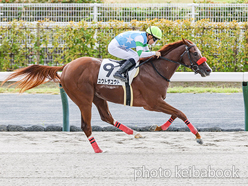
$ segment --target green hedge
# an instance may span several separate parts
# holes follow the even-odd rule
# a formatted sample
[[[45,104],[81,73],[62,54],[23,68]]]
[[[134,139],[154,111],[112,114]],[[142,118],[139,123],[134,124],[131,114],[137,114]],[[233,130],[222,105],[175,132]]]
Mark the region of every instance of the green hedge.
[[[204,56],[208,59],[208,63],[213,71],[230,72],[240,72],[248,70],[248,23],[237,24],[237,22],[223,23],[211,23],[206,20],[202,20],[193,24],[188,20],[180,21],[156,20],[141,22],[133,21],[129,24],[124,24],[123,22],[113,21],[107,24],[103,24],[100,22],[90,25],[86,22],[82,21],[78,23],[71,22],[68,26],[51,26],[52,23],[39,22],[36,26],[29,22],[17,21],[10,22],[7,26],[0,26],[0,36],[3,36],[0,40],[0,71],[10,71],[31,64],[35,64],[62,65],[82,56],[88,56],[100,58],[115,58],[108,53],[107,48],[108,44],[114,36],[124,31],[131,30],[144,30],[151,25],[156,25],[160,27],[163,32],[163,38],[152,50],[157,50],[164,45],[179,40],[183,37],[192,41],[198,46]],[[179,71],[189,70],[181,67]]]

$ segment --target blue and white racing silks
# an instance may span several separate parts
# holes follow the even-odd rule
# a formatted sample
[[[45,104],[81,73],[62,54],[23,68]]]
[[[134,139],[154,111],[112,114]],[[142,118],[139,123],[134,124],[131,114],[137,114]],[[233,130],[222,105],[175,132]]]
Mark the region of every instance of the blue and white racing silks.
[[[134,31],[127,31],[129,32],[124,32],[116,36],[115,38],[122,47],[127,49],[130,48],[136,48],[136,43],[134,42],[140,42],[144,45],[146,45],[147,41],[146,32]],[[142,37],[137,37],[140,36]]]
[[[116,36],[115,38],[119,44],[121,48],[125,49],[136,48],[136,50],[139,56],[142,57],[148,57],[155,54],[155,52],[149,52],[149,50],[147,42],[147,37],[146,32],[136,31],[127,31],[129,32],[124,32]]]

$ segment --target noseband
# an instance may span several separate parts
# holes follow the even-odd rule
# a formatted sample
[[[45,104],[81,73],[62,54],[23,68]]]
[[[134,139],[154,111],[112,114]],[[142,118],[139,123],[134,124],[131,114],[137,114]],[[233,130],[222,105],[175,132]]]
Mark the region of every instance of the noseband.
[[[177,64],[182,65],[188,68],[193,69],[196,74],[200,71],[199,66],[200,65],[208,60],[204,57],[201,57],[198,61],[194,63],[191,57],[190,52],[189,50],[196,45],[191,45],[189,46],[185,45],[185,49],[186,49],[182,55],[180,57],[180,62],[174,61],[170,59],[160,56],[160,58],[170,62],[172,62]],[[170,82],[170,80],[166,78],[160,73],[159,72],[154,65],[152,61],[149,60],[153,58],[152,56],[151,58],[150,58],[136,67],[137,68],[142,65],[149,61],[152,65],[155,71],[164,79],[169,82]],[[182,59],[184,55],[185,54],[187,53],[188,55],[188,57],[190,61],[190,65],[185,65],[187,64],[182,63]]]
[[[204,57],[201,58],[194,64],[190,54],[190,51],[189,50],[193,47],[197,45],[192,45],[188,47],[189,46],[185,45],[186,50],[184,52],[180,57],[180,64],[189,68],[193,69],[196,74],[200,71],[199,66],[200,65],[205,62],[208,60]],[[189,58],[191,65],[189,66],[190,65],[186,65],[181,62],[183,57],[186,52],[188,54],[188,58]]]

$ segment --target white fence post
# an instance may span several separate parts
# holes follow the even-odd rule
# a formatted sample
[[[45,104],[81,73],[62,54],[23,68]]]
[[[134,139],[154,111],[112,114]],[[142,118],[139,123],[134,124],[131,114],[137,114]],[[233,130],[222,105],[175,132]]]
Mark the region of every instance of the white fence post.
[[[0,7],[3,7],[3,4],[0,4]],[[4,14],[2,13],[0,13],[0,16]],[[0,39],[2,39],[2,36],[0,36]]]
[[[3,7],[3,4],[0,4],[0,7]],[[0,15],[3,15],[3,13],[0,13]]]
[[[191,3],[193,4],[189,4],[187,5],[193,7],[191,9],[191,13],[188,13],[191,15],[192,19],[192,23],[196,22],[195,21],[195,15],[196,15],[200,14],[195,12],[195,7],[199,6],[199,4]]]
[[[99,13],[98,12],[98,8],[96,8],[102,5],[98,3],[94,3],[89,5],[92,7],[93,5],[93,13],[89,13],[92,15],[93,15],[93,19],[96,23],[98,21],[97,16],[101,14]]]

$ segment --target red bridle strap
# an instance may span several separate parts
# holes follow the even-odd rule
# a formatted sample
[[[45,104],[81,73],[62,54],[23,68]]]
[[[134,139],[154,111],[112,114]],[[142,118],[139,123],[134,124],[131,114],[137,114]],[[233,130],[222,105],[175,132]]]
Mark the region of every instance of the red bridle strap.
[[[203,63],[207,61],[208,60],[204,57],[200,58],[197,62],[197,65],[201,65]]]

